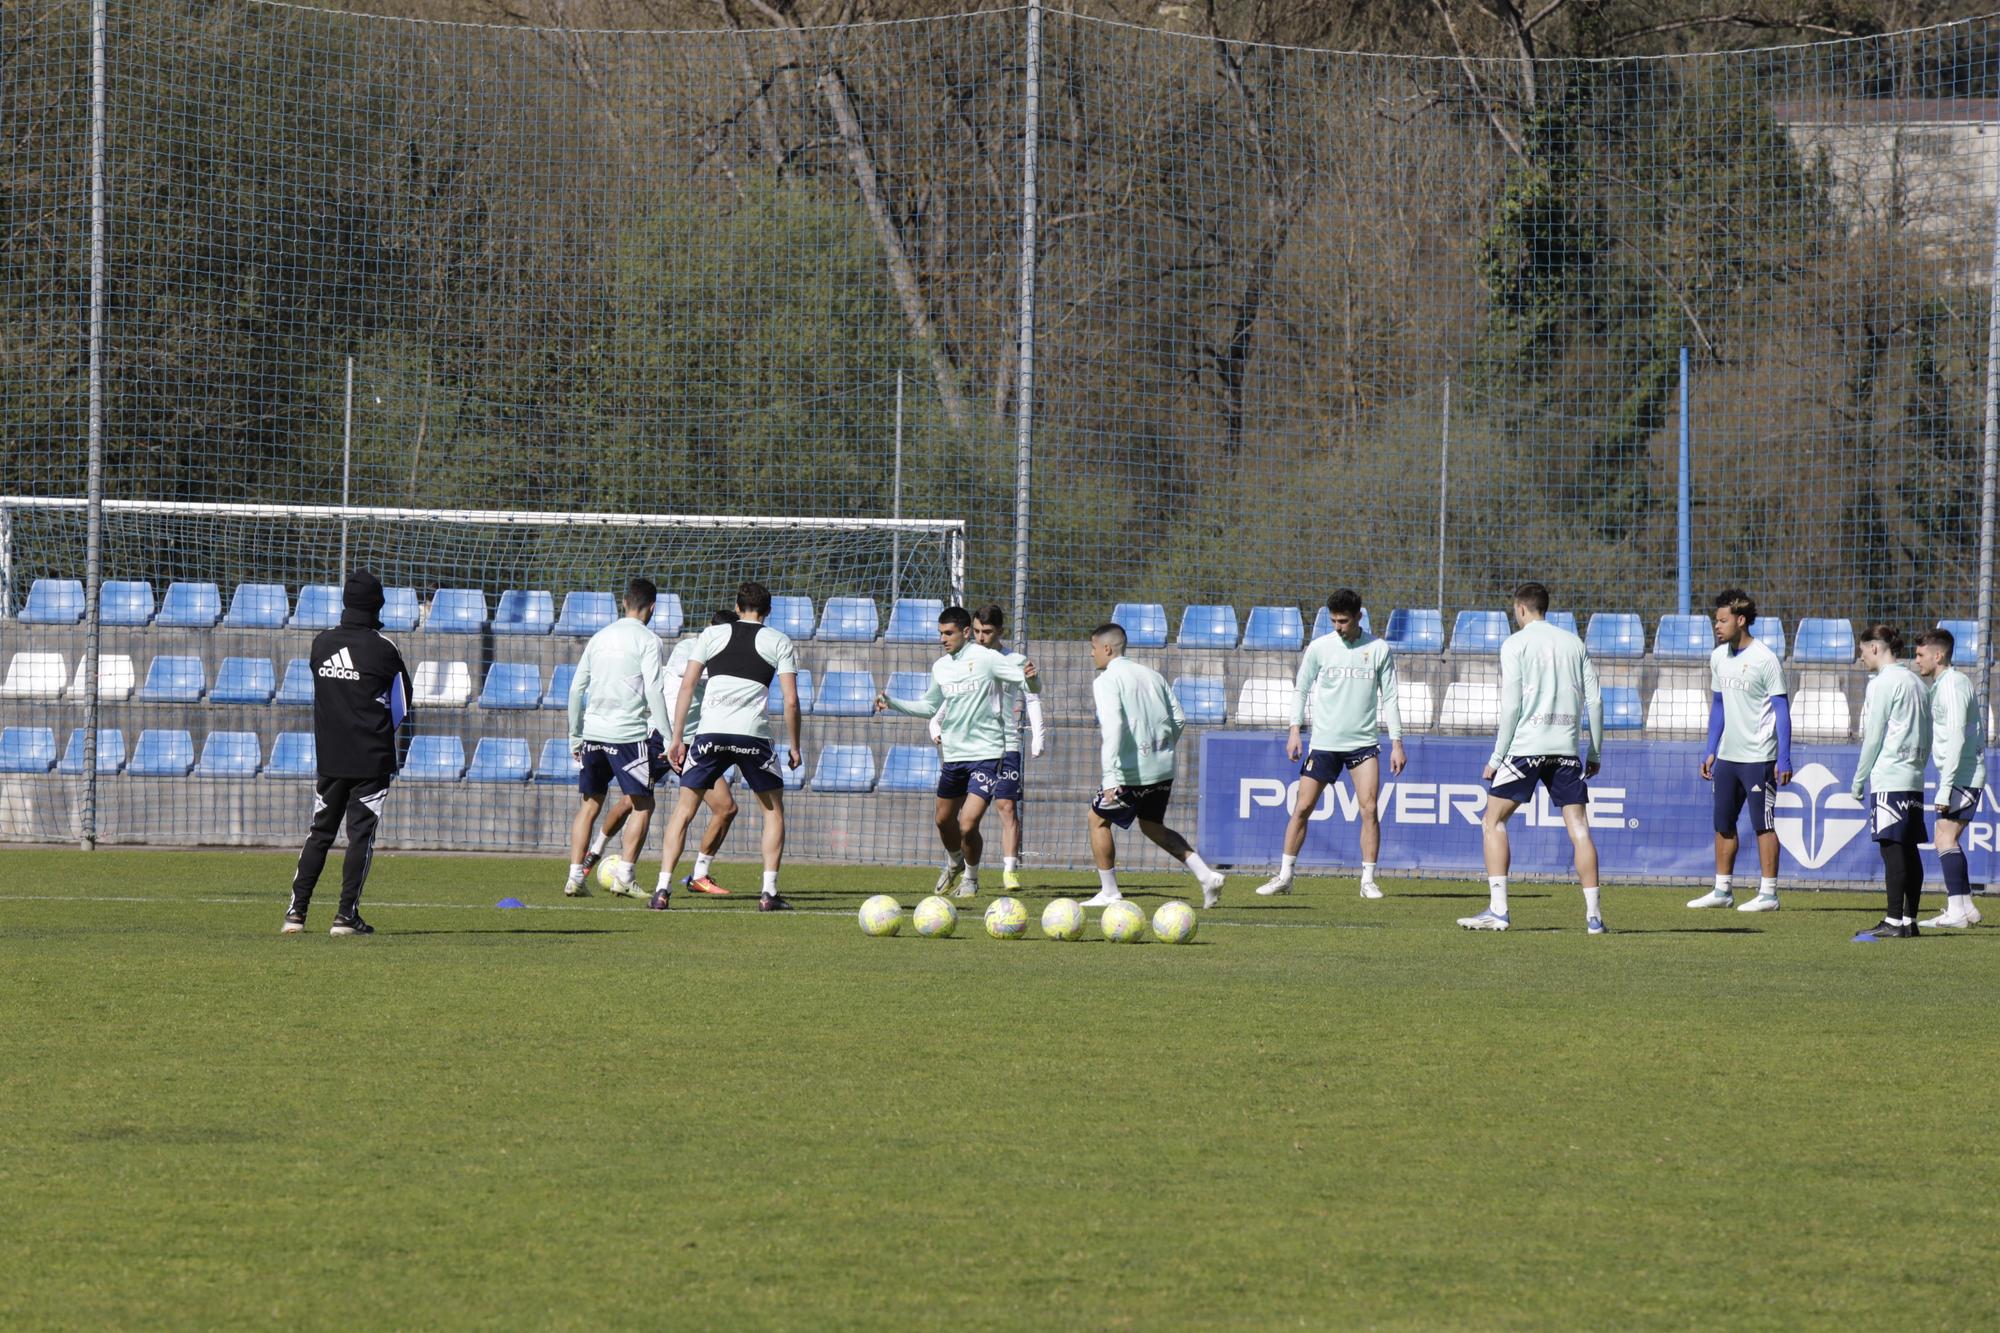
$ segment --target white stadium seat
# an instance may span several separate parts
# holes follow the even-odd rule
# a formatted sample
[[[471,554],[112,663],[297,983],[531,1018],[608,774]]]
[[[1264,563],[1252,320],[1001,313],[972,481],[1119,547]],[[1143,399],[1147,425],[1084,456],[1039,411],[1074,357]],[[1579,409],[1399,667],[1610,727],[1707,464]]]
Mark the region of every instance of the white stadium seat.
[[[1430,684],[1423,681],[1399,678],[1398,685],[1398,704],[1401,722],[1405,729],[1425,729],[1432,725],[1435,706],[1435,696]]]
[[[472,680],[470,666],[465,661],[422,661],[413,675],[413,707],[464,707],[472,697]]]
[[[1251,678],[1244,682],[1231,721],[1243,725],[1288,725],[1295,687],[1293,681],[1277,678]]]
[[[0,685],[0,697],[30,699],[57,699],[62,696],[68,678],[67,661],[61,653],[47,652],[18,652],[10,660],[4,680]]]
[[[1647,712],[1646,725],[1648,731],[1705,734],[1710,710],[1710,692],[1701,689],[1671,687],[1654,690]]]
[[[1794,734],[1802,739],[1822,741],[1839,741],[1848,739],[1852,728],[1852,717],[1845,691],[1837,689],[1806,689],[1798,692],[1791,704]]]
[[[1497,680],[1456,681],[1447,687],[1438,724],[1447,728],[1489,730],[1497,727],[1500,708],[1500,686]]]
[[[107,702],[122,702],[129,699],[137,684],[136,670],[132,657],[122,655],[99,655],[98,690],[100,700]],[[87,699],[87,683],[85,679],[85,662],[79,658],[69,690],[69,696],[72,701],[83,701]]]

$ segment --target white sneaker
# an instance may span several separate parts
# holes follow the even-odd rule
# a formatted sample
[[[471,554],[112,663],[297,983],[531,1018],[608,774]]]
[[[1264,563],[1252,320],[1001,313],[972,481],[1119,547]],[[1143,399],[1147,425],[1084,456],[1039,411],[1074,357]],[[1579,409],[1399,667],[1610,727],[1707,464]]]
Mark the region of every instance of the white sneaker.
[[[979,890],[977,884],[968,879],[962,879],[953,896],[960,898],[970,898],[978,896]]]
[[[1506,931],[1509,927],[1509,916],[1493,912],[1490,908],[1473,917],[1459,918],[1457,924],[1468,930],[1495,931]]]
[[[645,900],[650,896],[646,891],[642,890],[629,875],[614,877],[608,890],[612,895],[632,899]]]
[[[1965,916],[1947,911],[1920,923],[1920,928],[1929,929],[1968,929],[1976,923]]]
[[[1777,894],[1765,894],[1761,892],[1754,897],[1736,908],[1739,912],[1771,912],[1780,910],[1780,903]]]
[[[934,894],[942,896],[948,893],[963,877],[965,867],[962,862],[946,864],[940,871],[934,889]]]
[[[1220,873],[1214,873],[1201,881],[1203,896],[1203,905],[1205,909],[1214,908],[1220,905],[1222,891],[1226,881],[1225,876]]]
[[[1121,892],[1115,889],[1101,889],[1096,895],[1084,902],[1082,906],[1086,908],[1099,908],[1123,901],[1123,896]]]
[[[1383,898],[1384,894],[1373,881],[1362,881],[1359,887],[1359,897],[1366,900],[1378,900]]]
[[[1685,906],[1692,909],[1726,908],[1734,905],[1733,892],[1725,890],[1711,890],[1709,893],[1688,901]]]
[[[1966,921],[1969,926],[1977,926],[1983,919],[1975,904],[1968,903],[1965,915]]]
[[[1587,934],[1594,936],[1606,934],[1607,928],[1601,916],[1595,915],[1588,915],[1586,921]]]
[[[566,880],[563,891],[566,897],[592,897],[587,878]]]
[[[1258,896],[1271,896],[1288,895],[1292,892],[1293,880],[1289,877],[1280,875],[1273,877],[1257,887],[1254,891]]]

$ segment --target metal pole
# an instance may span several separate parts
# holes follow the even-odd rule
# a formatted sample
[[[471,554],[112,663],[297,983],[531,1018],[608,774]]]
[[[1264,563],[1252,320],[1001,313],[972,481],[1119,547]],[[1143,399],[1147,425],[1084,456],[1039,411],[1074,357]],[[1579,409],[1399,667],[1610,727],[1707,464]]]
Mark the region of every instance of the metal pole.
[[[905,374],[900,366],[896,373],[896,385],[894,427],[894,475],[892,495],[892,518],[899,521],[902,517],[902,495]],[[891,605],[900,598],[901,549],[899,528],[892,535]]]
[[[1691,553],[1691,507],[1692,475],[1691,470],[1690,349],[1683,345],[1679,355],[1680,384],[1677,533],[1678,609],[1681,615],[1690,614],[1692,605]]]
[[[1451,408],[1451,378],[1446,376],[1443,384],[1438,515],[1437,562],[1437,594],[1436,605],[1441,615],[1444,607],[1448,473]]]
[[[341,525],[340,560],[333,582],[341,583],[345,580],[348,569],[349,520],[345,513],[350,503],[352,425],[353,419],[353,394],[355,359],[351,354],[346,360],[343,442],[343,470],[341,503],[343,514]]]
[[[11,618],[13,580],[12,573],[11,538],[11,508],[4,504],[0,504],[0,622]]]
[[[1984,419],[1980,533],[1977,578],[1978,659],[1976,684],[1979,699],[1990,708],[1996,508],[1996,480],[2000,475],[2000,194],[1995,195],[1993,248],[1989,276],[1989,318]]]
[[[1042,0],[1028,0],[1024,92],[1024,129],[1019,311],[1019,357],[1017,383],[1016,464],[1013,603],[1014,641],[1025,649],[1028,634],[1025,616],[1029,568],[1030,467],[1034,405],[1035,283],[1037,258],[1038,178],[1038,153],[1042,35]]]
[[[92,113],[90,151],[90,262],[88,332],[88,394],[86,516],[86,577],[85,694],[82,807],[80,821],[80,847],[92,851],[97,841],[97,748],[99,717],[98,662],[101,644],[99,604],[102,545],[102,455],[104,395],[103,350],[106,243],[106,0],[91,0]]]

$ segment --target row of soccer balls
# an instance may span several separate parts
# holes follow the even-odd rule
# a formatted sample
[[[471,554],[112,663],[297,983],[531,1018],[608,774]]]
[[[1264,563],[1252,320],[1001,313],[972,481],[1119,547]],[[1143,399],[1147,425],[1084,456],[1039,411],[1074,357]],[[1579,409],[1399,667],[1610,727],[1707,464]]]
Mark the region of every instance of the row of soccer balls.
[[[1149,928],[1145,910],[1128,900],[1106,906],[1099,925],[1106,940],[1116,943],[1142,942]],[[1184,944],[1195,939],[1198,918],[1186,902],[1168,901],[1151,916],[1151,935],[1161,943]],[[1083,936],[1087,923],[1084,909],[1075,899],[1061,898],[1048,903],[1040,919],[1043,936],[1055,941],[1075,941]],[[985,908],[984,925],[989,936],[1001,940],[1019,939],[1027,933],[1028,908],[1014,897],[999,897]],[[957,930],[958,910],[947,898],[934,895],[922,899],[912,914],[912,926],[921,937],[949,937]],[[875,937],[895,936],[902,927],[903,910],[899,902],[888,894],[869,897],[859,909],[859,925],[864,934]]]

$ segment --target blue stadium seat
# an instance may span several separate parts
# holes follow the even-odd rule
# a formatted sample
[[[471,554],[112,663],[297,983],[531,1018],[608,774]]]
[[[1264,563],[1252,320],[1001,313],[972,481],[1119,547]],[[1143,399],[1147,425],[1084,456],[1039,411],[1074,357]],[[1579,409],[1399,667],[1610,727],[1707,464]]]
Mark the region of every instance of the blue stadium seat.
[[[1690,614],[1671,614],[1660,617],[1654,640],[1654,655],[1658,658],[1673,660],[1707,660],[1715,646],[1711,619],[1706,616]]]
[[[100,583],[100,623],[107,626],[130,627],[144,627],[152,622],[155,609],[154,593],[150,582],[113,580]]]
[[[97,736],[96,768],[100,775],[116,774],[124,767],[126,756],[124,736],[121,728],[99,729]],[[85,728],[77,728],[72,731],[56,770],[60,773],[78,775],[84,771],[84,755],[86,732]]]
[[[822,748],[811,784],[815,791],[830,792],[863,793],[872,790],[875,784],[875,765],[872,752],[867,745],[829,745]]]
[[[19,621],[35,624],[72,625],[82,621],[86,612],[83,583],[74,579],[36,578],[31,586],[28,597],[18,616]]]
[[[1155,603],[1120,603],[1115,606],[1110,620],[1125,630],[1129,647],[1164,647],[1168,641],[1169,625],[1164,605]]]
[[[492,620],[492,633],[508,635],[545,635],[551,632],[557,617],[552,592],[537,590],[507,590],[502,592]]]
[[[1954,637],[1953,665],[1961,666],[1976,665],[1979,659],[1980,641],[1977,621],[1973,619],[1946,619],[1938,622],[1938,627],[1949,631]]]
[[[130,776],[186,777],[194,766],[195,752],[191,734],[185,730],[162,730],[148,729],[140,733],[127,770]]]
[[[391,632],[408,632],[416,629],[420,616],[420,603],[414,588],[406,586],[389,586],[384,588],[385,604],[380,613],[384,630]]]
[[[202,660],[199,656],[157,655],[150,661],[145,679],[134,696],[138,701],[191,703],[199,701],[205,692],[206,682]]]
[[[289,624],[290,628],[316,631],[337,626],[344,609],[344,591],[341,586],[326,584],[309,584],[301,587]]]
[[[560,662],[553,668],[547,688],[541,699],[541,708],[567,710],[569,693],[577,665],[570,662]],[[674,705],[671,697],[668,701],[669,709]]]
[[[1299,609],[1289,606],[1258,606],[1252,608],[1246,624],[1241,647],[1252,650],[1297,651],[1304,647],[1304,621]]]
[[[685,622],[682,601],[677,593],[658,593],[653,617],[650,624],[657,634],[666,638],[677,638],[682,634]]]
[[[1173,688],[1184,713],[1191,724],[1220,724],[1226,720],[1228,693],[1226,681],[1221,677],[1183,677],[1174,679]]]
[[[867,672],[831,671],[822,676],[814,709],[817,716],[861,717],[871,715],[877,690],[873,675]]]
[[[541,706],[542,684],[539,666],[533,663],[495,662],[488,669],[477,705],[484,709],[533,709]]]
[[[1850,622],[1844,619],[1808,617],[1800,621],[1793,645],[1794,660],[1801,663],[1844,665],[1852,663],[1856,656],[1856,642]]]
[[[316,739],[312,732],[284,732],[276,736],[264,775],[273,778],[313,778],[317,776],[316,759]]]
[[[574,784],[578,779],[579,766],[569,747],[566,736],[548,738],[542,745],[533,780],[543,784]]]
[[[906,744],[891,746],[885,758],[879,790],[934,793],[941,773],[941,756],[936,746]]]
[[[56,744],[53,729],[48,727],[10,726],[0,730],[0,773],[47,773],[57,764]]]
[[[314,701],[315,687],[310,665],[306,658],[293,658],[288,661],[274,701],[280,705],[291,706],[311,705]]]
[[[815,625],[815,617],[811,597],[796,595],[773,595],[771,611],[765,622],[798,642],[811,639]]]
[[[422,735],[413,738],[409,745],[401,775],[405,781],[438,782],[455,782],[460,780],[466,768],[466,758],[462,739],[456,735]]]
[[[210,702],[218,704],[262,705],[270,703],[276,690],[276,673],[272,662],[269,658],[227,657],[220,664],[214,685],[209,694]]]
[[[1235,609],[1232,605],[1196,604],[1184,608],[1176,641],[1176,647],[1192,649],[1210,649],[1235,648],[1238,637],[1238,624]]]
[[[1411,654],[1431,654],[1444,652],[1445,639],[1441,609],[1397,609],[1391,611],[1382,637],[1395,652]]]
[[[280,584],[242,583],[236,587],[223,623],[226,628],[245,629],[282,628],[287,620],[290,607],[286,588]]]
[[[903,598],[894,603],[884,638],[886,642],[934,645],[938,640],[938,617],[945,607],[942,599]]]
[[[802,717],[813,713],[815,708],[814,675],[810,669],[802,669],[797,674],[795,682]],[[783,708],[782,677],[774,676],[767,690],[767,713],[773,717],[780,716]],[[673,707],[673,700],[669,698],[669,707]]]
[[[1546,613],[1545,618],[1550,625],[1573,634],[1578,633],[1578,624],[1574,612],[1565,610],[1552,610]]]
[[[554,627],[555,634],[583,638],[588,637],[612,623],[619,614],[616,595],[608,592],[573,591],[565,595],[559,616]]]
[[[223,613],[218,585],[211,582],[175,582],[170,584],[162,600],[155,624],[165,627],[207,629],[215,626]]]
[[[1767,646],[1781,659],[1786,655],[1787,644],[1784,623],[1780,618],[1760,615],[1750,628],[1751,636]]]
[[[1644,728],[1644,714],[1639,689],[1631,686],[1605,686],[1602,691],[1605,727],[1607,731],[1638,731]]]
[[[1454,625],[1451,642],[1451,651],[1456,654],[1497,654],[1509,633],[1508,618],[1506,612],[1486,610],[1468,610],[1458,613]]]
[[[455,588],[440,588],[435,592],[424,625],[425,632],[433,633],[478,634],[486,627],[488,609],[484,591],[477,589]]]
[[[262,760],[261,744],[257,733],[244,731],[211,731],[205,737],[200,756],[194,770],[194,776],[218,778],[244,778],[257,776]]]
[[[519,738],[484,737],[477,742],[470,767],[465,774],[465,781],[491,783],[522,783],[528,780],[532,771],[533,756],[529,740]]]
[[[817,636],[822,642],[872,642],[877,635],[879,624],[879,612],[873,597],[830,597],[823,607]]]
[[[1643,619],[1636,613],[1599,613],[1591,616],[1585,641],[1587,650],[1593,658],[1639,658],[1645,655],[1645,631]]]
[[[899,671],[891,674],[885,691],[891,698],[914,702],[922,699],[929,690],[931,679],[930,672],[908,671]]]
[[[1311,639],[1317,639],[1333,632],[1330,612],[1322,605],[1317,612],[1312,626]],[[1368,609],[1363,606],[1360,618],[1363,633],[1373,633]]]

